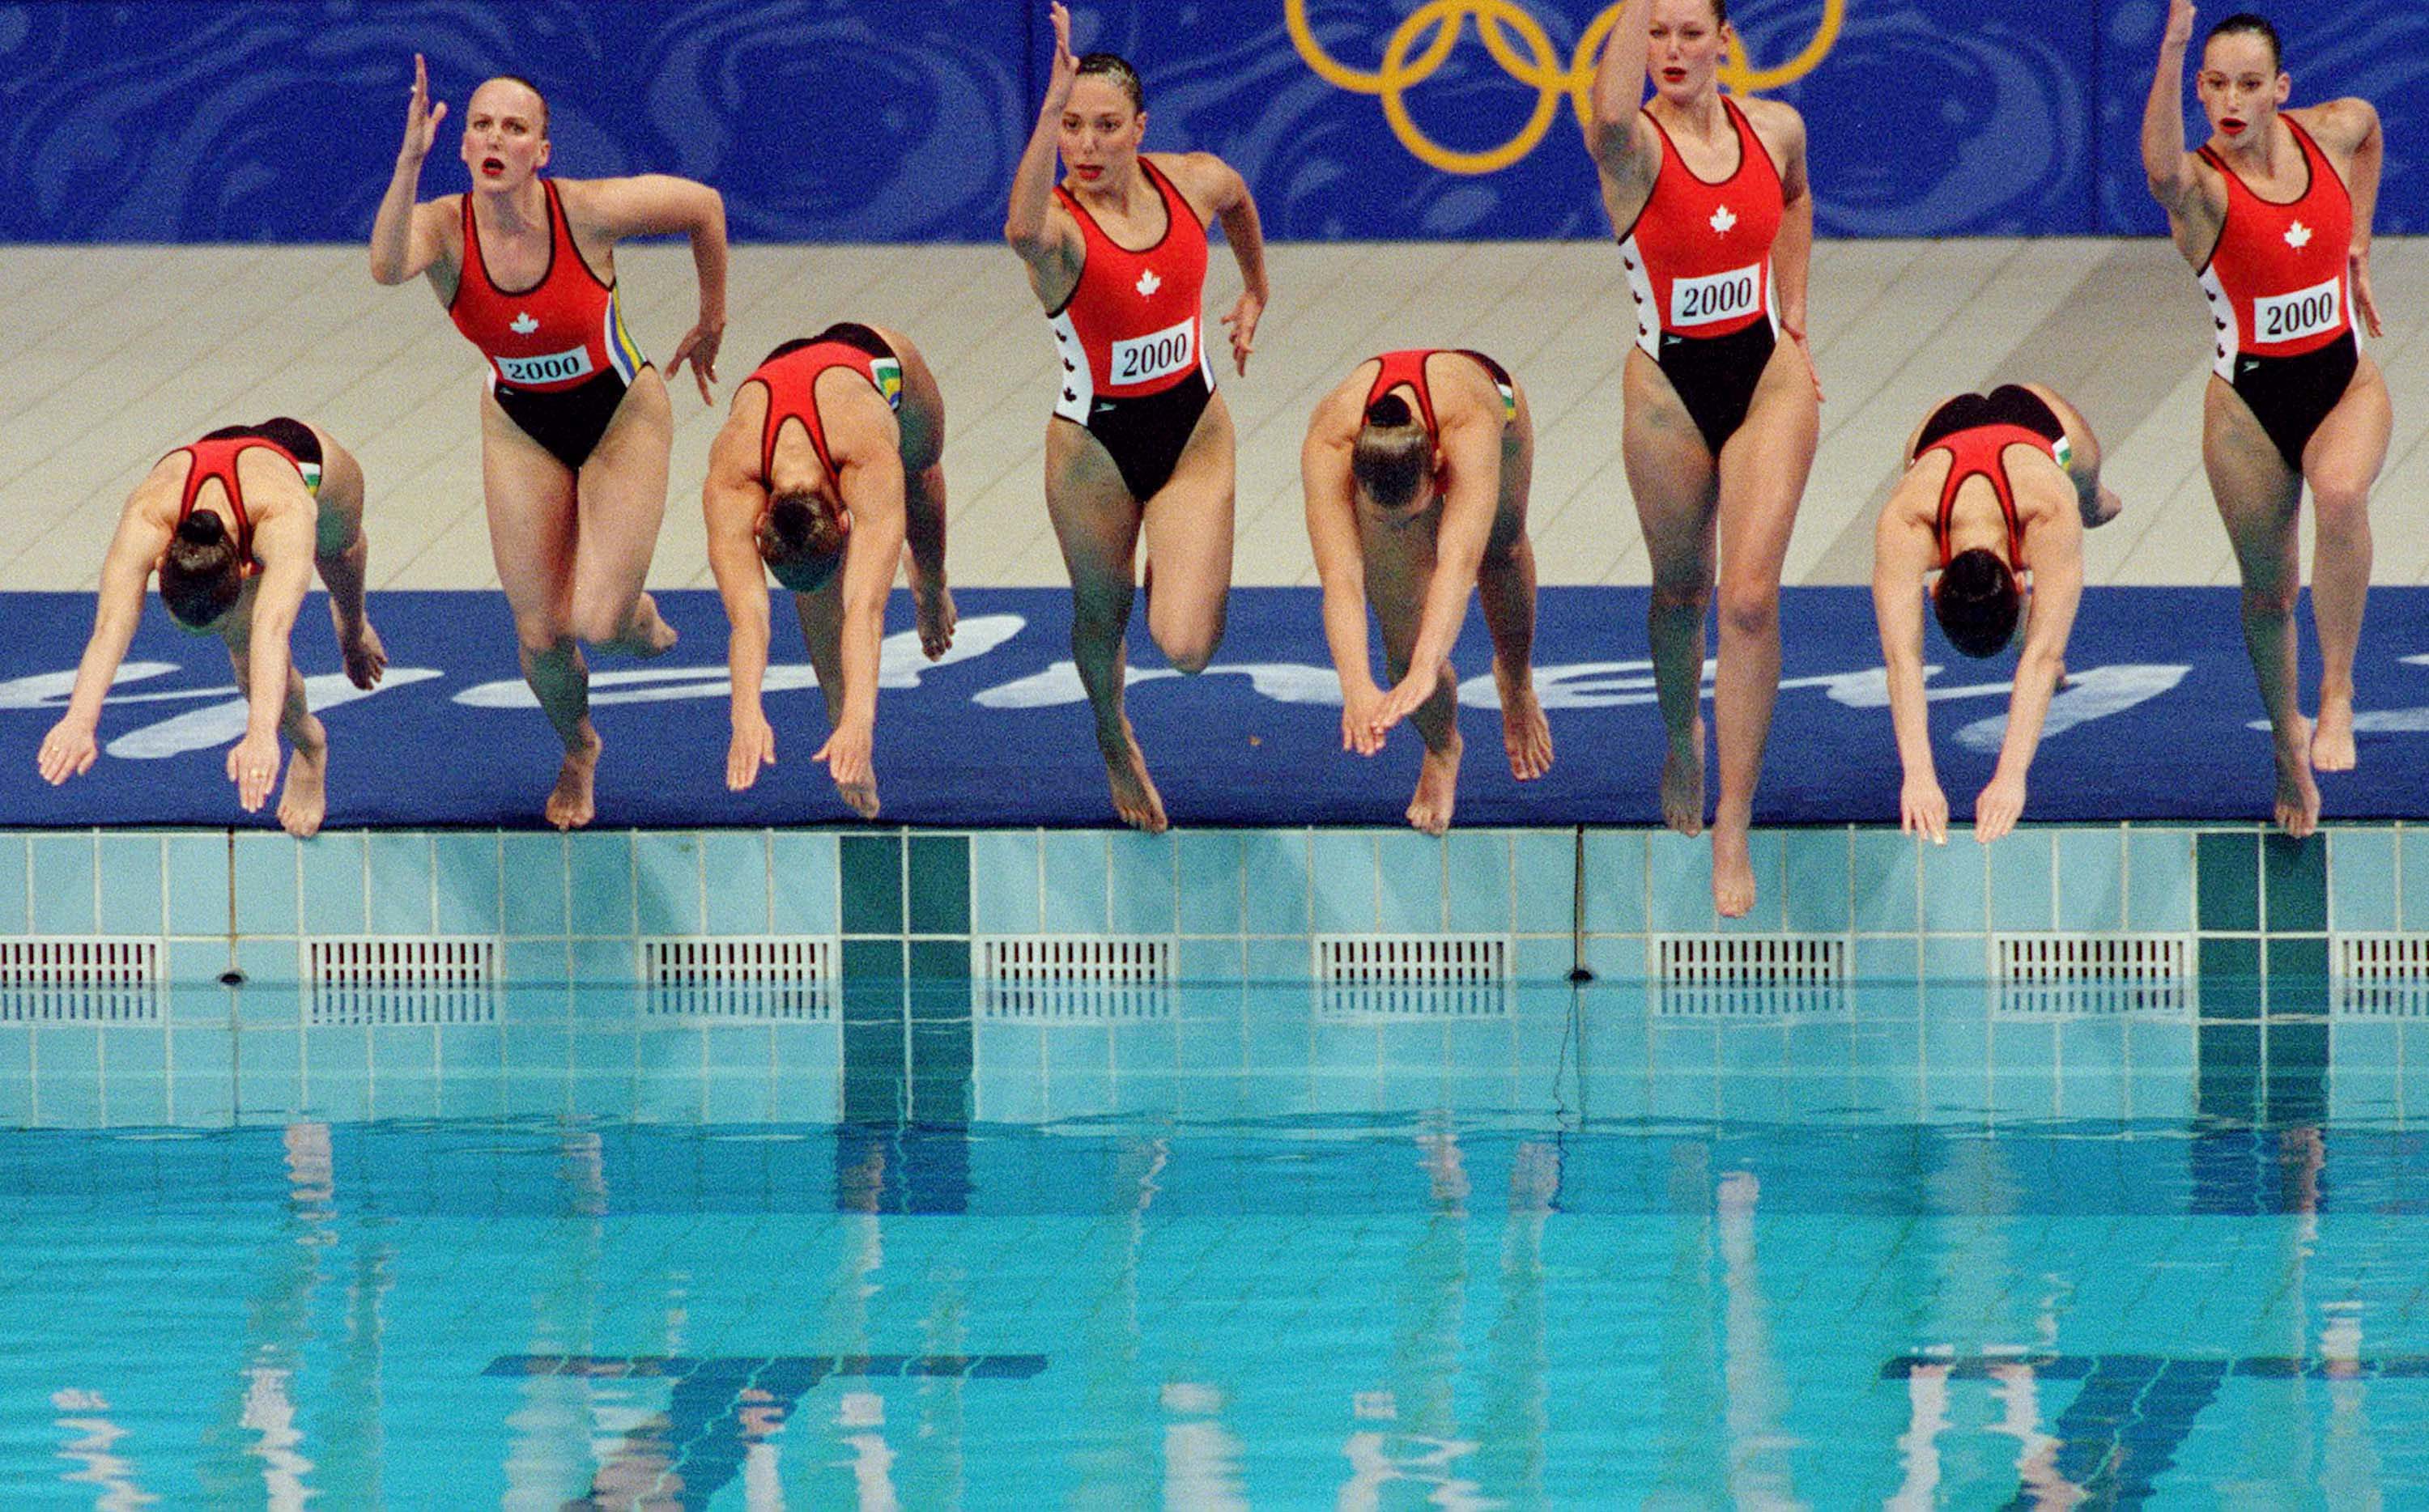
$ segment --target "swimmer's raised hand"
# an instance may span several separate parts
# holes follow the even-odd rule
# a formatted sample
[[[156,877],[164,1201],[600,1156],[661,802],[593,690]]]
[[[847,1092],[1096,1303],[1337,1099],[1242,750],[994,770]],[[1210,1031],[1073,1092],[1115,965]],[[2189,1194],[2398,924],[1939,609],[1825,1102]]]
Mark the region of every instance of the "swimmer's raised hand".
[[[1238,373],[1244,377],[1248,357],[1253,350],[1253,337],[1264,303],[1253,293],[1244,291],[1231,312],[1221,318],[1222,323],[1229,328],[1230,343]]]
[[[2193,31],[2196,11],[2191,0],[2172,0],[2167,25],[2162,37],[2162,51],[2180,50],[2189,46]]]
[[[447,113],[447,106],[442,102],[433,106],[429,98],[426,65],[423,55],[416,54],[415,71],[400,158],[417,163],[426,156],[434,144],[438,128]]]
[[[1078,61],[1070,46],[1070,17],[1066,8],[1057,0],[1049,6],[1055,41],[1055,53],[1049,66],[1049,86],[1046,96],[1046,109],[1058,115],[1068,99],[1078,75]]]

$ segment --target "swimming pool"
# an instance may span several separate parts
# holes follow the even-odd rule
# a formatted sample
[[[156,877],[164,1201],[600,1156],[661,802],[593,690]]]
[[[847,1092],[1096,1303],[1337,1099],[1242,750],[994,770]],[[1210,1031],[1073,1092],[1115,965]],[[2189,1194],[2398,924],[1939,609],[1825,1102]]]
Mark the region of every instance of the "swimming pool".
[[[13,1505],[660,1506],[1136,1504],[2024,1504],[2208,1497],[2282,1504],[2429,1495],[2429,1326],[2420,1315],[2423,1083],[2404,1004],[2264,999],[2252,1018],[2206,1018],[2187,999],[2107,999],[2090,1010],[1949,983],[1710,994],[1600,987],[1364,994],[1267,984],[1112,993],[1029,1006],[914,987],[702,1012],[642,992],[528,988],[332,1008],[290,988],[174,989],[156,1015],[75,1023],[72,1003],[0,1027],[0,1473]]]

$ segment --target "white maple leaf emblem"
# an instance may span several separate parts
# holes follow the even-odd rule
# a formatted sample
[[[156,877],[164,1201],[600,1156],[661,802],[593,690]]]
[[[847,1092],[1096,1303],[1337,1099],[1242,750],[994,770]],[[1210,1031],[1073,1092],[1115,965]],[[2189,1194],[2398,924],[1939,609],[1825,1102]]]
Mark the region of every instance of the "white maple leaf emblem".
[[[520,312],[517,319],[510,324],[509,329],[520,335],[528,335],[537,330],[539,322],[527,311]]]
[[[1738,218],[1724,205],[1716,209],[1710,222],[1716,234],[1726,234],[1737,223]]]
[[[2304,248],[2313,237],[2313,231],[2297,220],[2289,227],[2284,238],[2289,246],[2298,250]]]
[[[1135,285],[1136,290],[1143,296],[1151,296],[1161,286],[1161,280],[1151,268],[1143,271],[1142,275]]]

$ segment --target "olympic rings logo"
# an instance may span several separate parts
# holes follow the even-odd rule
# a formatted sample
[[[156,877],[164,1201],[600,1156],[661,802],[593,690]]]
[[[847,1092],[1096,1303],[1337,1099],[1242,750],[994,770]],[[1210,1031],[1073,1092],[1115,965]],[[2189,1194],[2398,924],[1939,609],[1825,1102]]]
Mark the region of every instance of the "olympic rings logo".
[[[1413,156],[1437,170],[1472,175],[1496,172],[1528,156],[1546,134],[1565,94],[1582,123],[1591,108],[1590,90],[1599,52],[1623,6],[1615,2],[1588,25],[1565,68],[1544,26],[1515,0],[1427,0],[1399,24],[1385,44],[1378,71],[1355,69],[1330,57],[1314,35],[1307,14],[1307,0],[1284,0],[1286,27],[1302,59],[1319,77],[1345,90],[1376,96],[1396,137]],[[1518,82],[1536,88],[1540,94],[1528,120],[1511,140],[1495,149],[1465,153],[1429,139],[1408,111],[1406,92],[1436,74],[1458,45],[1469,19],[1492,58]],[[1732,92],[1743,94],[1776,89],[1805,77],[1827,56],[1841,33],[1846,0],[1823,0],[1823,16],[1806,48],[1784,65],[1756,69],[1733,33],[1718,77]]]

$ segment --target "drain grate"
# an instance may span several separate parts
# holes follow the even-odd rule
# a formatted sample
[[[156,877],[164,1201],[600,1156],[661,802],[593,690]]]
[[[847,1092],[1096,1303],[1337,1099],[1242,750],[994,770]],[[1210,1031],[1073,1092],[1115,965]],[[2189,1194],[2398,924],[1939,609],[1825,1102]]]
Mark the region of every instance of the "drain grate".
[[[2182,982],[2191,978],[2192,940],[2184,934],[2064,935],[2031,933],[1992,935],[1994,978],[2003,983],[2034,986],[2086,983],[2104,987]]]
[[[831,984],[836,976],[837,945],[829,938],[790,936],[644,938],[641,956],[649,1012],[674,1016],[800,1022],[831,1020],[835,1012]]]
[[[1842,984],[1848,977],[1848,944],[1844,937],[1780,934],[1659,937],[1656,942],[1655,978],[1665,985],[1707,987],[1767,987]]]
[[[2018,1019],[2041,1019],[2092,1017],[2125,1017],[2178,1019],[2192,1017],[2196,997],[2193,985],[2189,980],[2156,980],[2083,979],[2052,981],[2010,981],[1998,983],[1991,1010],[1996,1017]]]
[[[2396,1018],[2429,1018],[2429,934],[2348,934],[2335,937],[2332,971],[2336,978],[2331,1011],[2359,1016]]]
[[[157,990],[160,967],[158,940],[103,937],[35,938],[0,941],[0,1022],[95,1024],[156,1022],[162,1016]]]
[[[1313,940],[1314,978],[1326,985],[1439,984],[1479,984],[1505,982],[1509,977],[1510,944],[1506,937],[1486,935],[1318,935]]]
[[[413,1025],[477,1024],[495,1021],[496,941],[482,937],[356,937],[309,940],[305,969],[311,988],[309,1018],[318,1024]]]
[[[1173,947],[1171,939],[1155,937],[1040,935],[1036,936],[982,936],[977,939],[980,977],[992,982],[1027,982],[1167,983],[1173,979]]]

